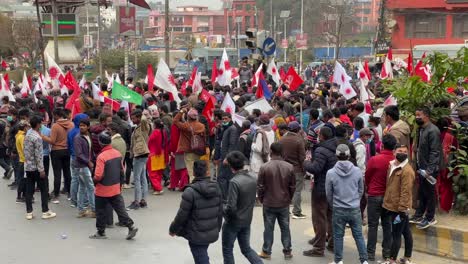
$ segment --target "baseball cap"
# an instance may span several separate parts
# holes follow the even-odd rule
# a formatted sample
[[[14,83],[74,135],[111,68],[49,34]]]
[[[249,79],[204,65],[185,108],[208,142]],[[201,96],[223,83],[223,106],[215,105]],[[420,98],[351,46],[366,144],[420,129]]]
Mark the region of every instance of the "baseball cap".
[[[289,121],[288,128],[290,130],[296,130],[300,128],[300,124],[296,121],[291,121],[290,123]]]
[[[360,137],[368,135],[373,135],[373,132],[368,128],[363,128],[359,131],[359,135]]]
[[[338,146],[336,150],[336,156],[345,156],[349,157],[350,155],[350,151],[349,147],[345,144],[342,144],[338,145]]]

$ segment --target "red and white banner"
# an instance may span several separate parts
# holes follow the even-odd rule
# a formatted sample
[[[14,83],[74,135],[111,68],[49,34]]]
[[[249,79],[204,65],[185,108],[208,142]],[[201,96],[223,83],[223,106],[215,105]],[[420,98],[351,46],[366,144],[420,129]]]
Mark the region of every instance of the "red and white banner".
[[[281,44],[281,48],[285,49],[288,48],[288,39],[284,38],[286,39],[282,39]]]
[[[124,35],[133,35],[135,34],[136,26],[135,19],[136,15],[136,11],[135,7],[119,6],[117,10],[117,22],[119,26],[119,34]]]
[[[304,34],[297,34],[296,37],[296,49],[301,50],[306,50],[307,48],[307,40],[308,36],[305,32]]]

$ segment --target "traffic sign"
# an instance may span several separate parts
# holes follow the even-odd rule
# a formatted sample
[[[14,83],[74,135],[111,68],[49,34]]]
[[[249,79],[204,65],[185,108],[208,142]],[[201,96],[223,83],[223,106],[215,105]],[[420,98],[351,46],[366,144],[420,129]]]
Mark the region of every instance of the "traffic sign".
[[[276,44],[273,38],[267,37],[263,43],[263,51],[265,54],[265,55],[269,56],[273,55],[276,49]]]

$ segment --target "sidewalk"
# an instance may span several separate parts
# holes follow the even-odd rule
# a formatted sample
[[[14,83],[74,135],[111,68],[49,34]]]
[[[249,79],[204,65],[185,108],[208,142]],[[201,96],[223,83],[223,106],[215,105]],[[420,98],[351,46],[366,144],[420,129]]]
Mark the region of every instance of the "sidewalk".
[[[414,242],[414,250],[426,253],[449,258],[454,259],[468,261],[468,216],[459,216],[451,214],[439,214],[435,216],[439,223],[424,230],[420,230],[415,227],[415,225],[412,225],[412,230]]]

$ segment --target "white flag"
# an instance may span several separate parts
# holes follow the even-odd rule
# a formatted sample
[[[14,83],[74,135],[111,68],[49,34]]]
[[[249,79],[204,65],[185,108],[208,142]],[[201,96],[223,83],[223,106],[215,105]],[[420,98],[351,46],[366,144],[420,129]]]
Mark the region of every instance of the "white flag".
[[[180,104],[181,100],[178,95],[178,93],[174,78],[170,71],[169,67],[168,66],[162,58],[161,58],[158,64],[155,79],[155,85],[160,88],[172,94],[177,104]]]
[[[263,69],[263,64],[260,64],[258,68],[253,77],[252,86],[253,87],[259,87],[260,75],[262,73]]]
[[[203,88],[201,81],[201,72],[197,72],[197,73],[193,82],[193,86],[192,87],[193,93],[200,94]]]
[[[116,73],[115,76],[115,78],[114,78],[117,83],[122,84],[121,79],[120,81],[120,77],[118,73]]]
[[[86,85],[86,79],[84,73],[79,83],[79,87],[84,89]]]
[[[234,102],[229,93],[227,92],[225,96],[222,104],[220,108],[223,111],[231,114],[231,115],[235,113],[235,111],[236,107]]]
[[[24,71],[23,74],[22,85],[21,90],[21,94],[24,95],[25,95],[29,94],[30,90],[29,83],[27,78],[26,71]]]
[[[102,93],[97,85],[93,82],[90,84],[92,85],[92,89],[93,99],[95,100],[99,100],[100,102],[104,102],[104,97],[103,93]]]
[[[10,102],[16,102],[15,98],[14,97],[5,80],[2,74],[0,74],[0,93],[1,97],[8,96]]]
[[[224,86],[229,86],[231,85],[232,77],[232,73],[231,68],[226,50],[227,49],[224,49],[220,65],[218,72],[217,81],[219,85]]]
[[[340,89],[339,91],[347,100],[356,96],[357,95],[354,89],[351,85],[349,81],[342,85],[340,85]]]
[[[260,113],[267,113],[271,110],[273,110],[273,109],[266,99],[264,97],[261,98],[244,107],[244,110],[246,110],[250,113],[251,115],[254,109],[258,109],[262,112]]]
[[[232,118],[233,122],[238,124],[241,128],[242,126],[243,120],[244,122],[246,118],[238,114],[233,114]]]
[[[59,79],[64,77],[65,76],[63,72],[52,57],[47,53],[45,53],[47,57],[48,65],[48,71],[51,79],[54,80],[59,80]]]
[[[267,69],[267,73],[271,75],[273,80],[279,87],[280,83],[281,78],[275,63],[274,58],[273,58],[269,64]]]
[[[341,86],[345,85],[347,83],[353,79],[346,73],[346,71],[342,65],[337,61],[336,60],[335,65],[333,77],[333,82],[336,83]]]

